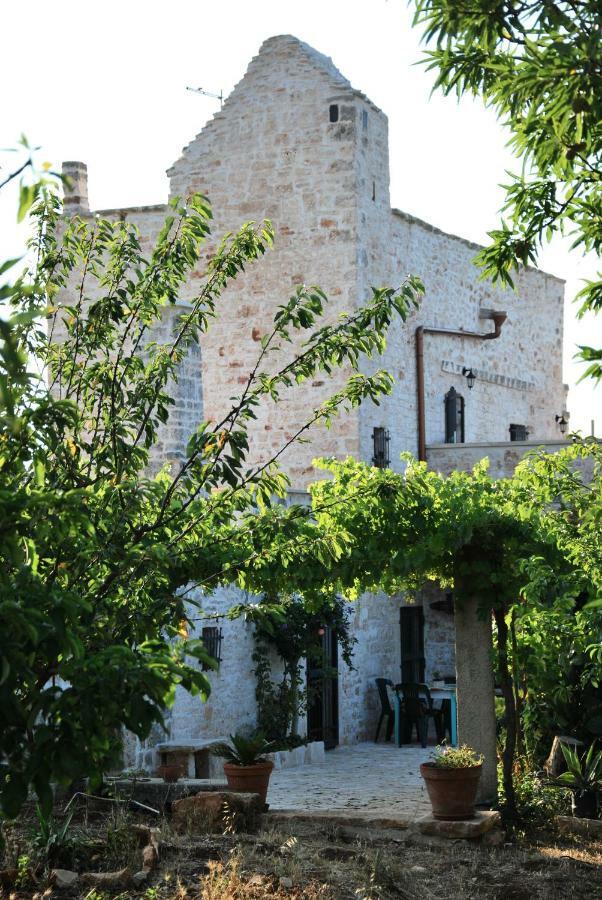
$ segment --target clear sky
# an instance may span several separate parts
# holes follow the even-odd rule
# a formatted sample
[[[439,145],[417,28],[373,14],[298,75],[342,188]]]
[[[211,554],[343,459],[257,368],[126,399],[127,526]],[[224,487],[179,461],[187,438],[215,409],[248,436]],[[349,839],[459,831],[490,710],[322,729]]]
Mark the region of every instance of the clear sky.
[[[477,101],[430,96],[432,77],[416,64],[421,55],[419,32],[411,27],[411,13],[404,0],[196,0],[104,0],[101,4],[59,0],[54,3],[4,1],[2,11],[3,46],[0,61],[1,108],[0,147],[12,147],[22,132],[43,148],[43,157],[57,165],[66,158],[87,162],[91,207],[98,208],[165,202],[168,188],[165,171],[219,106],[219,102],[185,90],[190,85],[226,95],[241,78],[264,38],[291,32],[330,57],[345,76],[388,114],[390,127],[391,203],[441,228],[478,242],[485,242],[487,231],[497,225],[505,171],[519,169],[506,147],[508,136],[492,114]],[[564,373],[570,388],[568,405],[572,426],[590,434],[590,420],[596,419],[596,434],[602,437],[602,390],[589,383],[575,384],[583,368],[572,360],[577,343],[602,344],[602,315],[577,322],[572,301],[583,279],[594,275],[595,261],[568,250],[568,242],[557,240],[542,252],[540,267],[567,280],[566,297]],[[14,205],[6,191],[0,206],[1,259],[17,251],[24,235],[14,225]]]

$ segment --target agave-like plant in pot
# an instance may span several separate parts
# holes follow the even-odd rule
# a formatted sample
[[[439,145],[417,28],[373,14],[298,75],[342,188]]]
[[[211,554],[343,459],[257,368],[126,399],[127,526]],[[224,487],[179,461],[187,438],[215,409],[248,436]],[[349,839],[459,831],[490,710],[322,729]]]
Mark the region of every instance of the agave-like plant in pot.
[[[274,766],[273,762],[265,758],[266,754],[275,749],[275,742],[269,742],[261,735],[246,737],[239,734],[230,736],[230,743],[217,743],[211,747],[211,754],[224,759],[224,770],[229,788],[234,791],[258,793],[265,804],[267,793],[270,776]]]
[[[556,783],[562,786],[567,787],[572,791],[572,808],[574,816],[582,818],[596,818],[598,809],[598,795],[602,788],[602,751],[597,751],[593,742],[587,752],[580,758],[575,749],[561,743],[561,747],[568,770],[556,778]]]

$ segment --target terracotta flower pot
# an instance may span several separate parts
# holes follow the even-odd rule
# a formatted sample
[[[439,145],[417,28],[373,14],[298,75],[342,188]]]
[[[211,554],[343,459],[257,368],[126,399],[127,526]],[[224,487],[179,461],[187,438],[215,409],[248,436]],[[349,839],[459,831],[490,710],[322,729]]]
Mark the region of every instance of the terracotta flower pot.
[[[598,796],[596,791],[581,791],[572,793],[572,812],[574,817],[596,819],[598,807]]]
[[[432,808],[433,815],[436,819],[445,820],[460,820],[474,818],[475,810],[475,800],[482,769],[482,765],[463,768],[454,768],[438,767],[431,763],[423,763],[420,767],[421,774],[425,782]]]
[[[246,766],[241,766],[230,763],[224,763],[224,770],[229,788],[233,791],[238,792],[247,792],[256,793],[260,795],[264,804],[266,801],[267,793],[270,776],[274,766],[273,762],[268,761]]]
[[[156,771],[158,776],[163,778],[166,783],[176,783],[182,775],[182,764],[166,764],[158,767]]]

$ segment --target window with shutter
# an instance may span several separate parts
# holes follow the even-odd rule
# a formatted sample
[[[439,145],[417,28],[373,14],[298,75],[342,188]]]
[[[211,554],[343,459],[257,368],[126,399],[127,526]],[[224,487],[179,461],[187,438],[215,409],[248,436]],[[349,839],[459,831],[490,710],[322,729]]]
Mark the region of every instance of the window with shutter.
[[[378,427],[373,429],[373,456],[372,461],[374,466],[380,468],[388,468],[390,461],[389,455],[390,441],[389,431],[384,428]]]
[[[221,629],[215,626],[208,626],[203,628],[201,635],[203,644],[209,655],[219,663],[221,659],[222,633]],[[208,663],[203,661],[201,667],[203,671],[207,671],[212,668]]]
[[[453,385],[445,396],[445,443],[463,443],[465,439],[465,405],[464,398],[456,392]]]
[[[510,432],[510,441],[526,441],[528,438],[528,431],[526,426],[521,424],[510,424],[509,430]]]

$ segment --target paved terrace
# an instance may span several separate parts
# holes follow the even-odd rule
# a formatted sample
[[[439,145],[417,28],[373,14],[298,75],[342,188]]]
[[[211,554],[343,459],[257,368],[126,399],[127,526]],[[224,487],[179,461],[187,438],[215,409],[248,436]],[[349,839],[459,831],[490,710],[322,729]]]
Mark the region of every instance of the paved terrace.
[[[267,798],[272,811],[289,810],[315,813],[337,812],[369,818],[387,818],[410,821],[430,811],[430,805],[419,771],[420,764],[429,758],[433,749],[410,745],[399,748],[392,743],[366,743],[339,747],[326,753],[324,763],[273,771]]]

